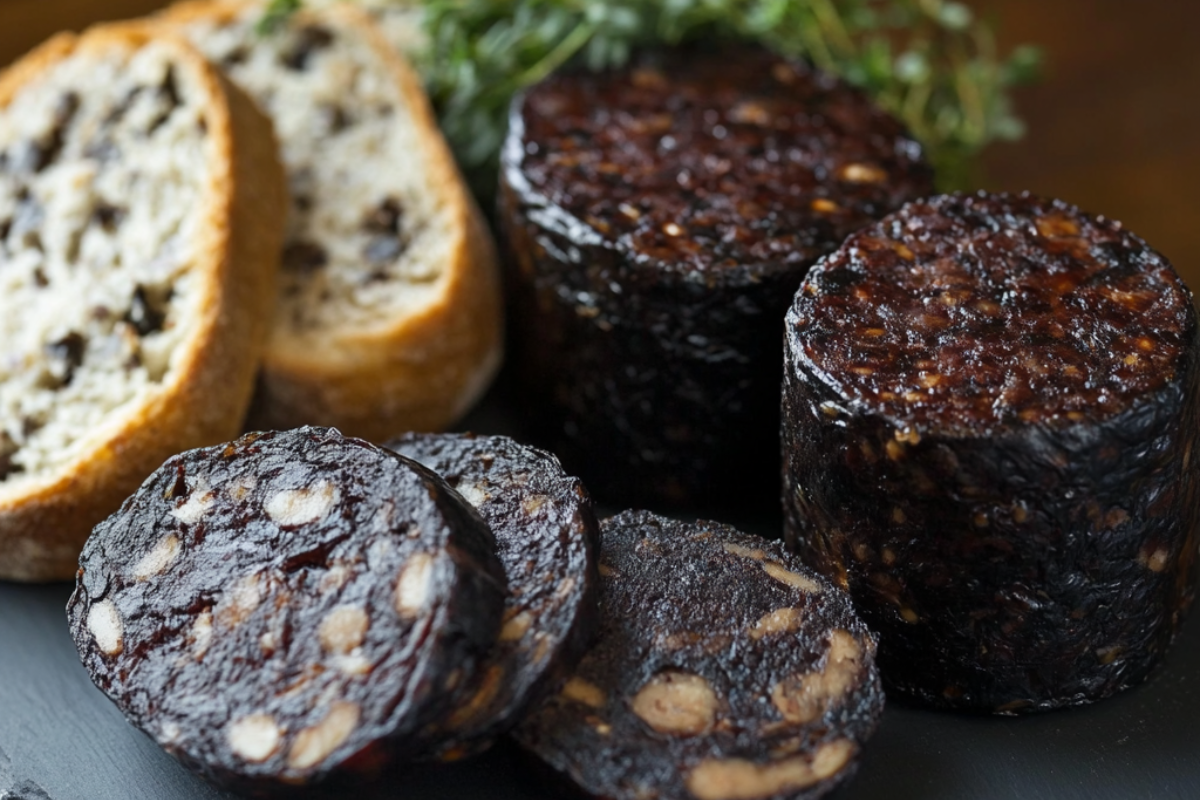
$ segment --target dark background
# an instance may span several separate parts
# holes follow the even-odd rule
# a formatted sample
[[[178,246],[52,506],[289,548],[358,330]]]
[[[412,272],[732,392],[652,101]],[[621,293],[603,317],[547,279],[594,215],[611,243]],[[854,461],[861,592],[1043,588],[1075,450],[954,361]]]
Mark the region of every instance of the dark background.
[[[1029,134],[1023,142],[994,146],[986,160],[986,187],[1014,190],[1026,189],[1061,198],[1122,221],[1170,259],[1194,290],[1200,290],[1200,4],[1196,0],[977,0],[969,4],[999,17],[1001,46],[1029,42],[1041,45],[1048,59],[1042,83],[1018,91],[1018,106],[1029,125]]]
[[[967,0],[967,4],[997,21],[1001,51],[1023,42],[1041,45],[1048,58],[1042,83],[1019,91],[1018,106],[1029,125],[1029,135],[1021,143],[996,145],[986,157],[983,185],[990,189],[1030,190],[1071,201],[1088,210],[1119,219],[1169,257],[1192,287],[1200,287],[1200,3],[1195,0]],[[117,19],[142,14],[165,4],[160,0],[0,0],[0,66],[63,27],[80,27],[99,19]]]

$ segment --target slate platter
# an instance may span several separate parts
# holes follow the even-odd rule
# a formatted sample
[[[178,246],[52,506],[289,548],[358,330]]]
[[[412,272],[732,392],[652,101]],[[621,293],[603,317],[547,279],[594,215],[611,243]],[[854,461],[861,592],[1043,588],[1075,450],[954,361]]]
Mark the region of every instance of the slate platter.
[[[1136,798],[1200,798],[1200,624],[1193,617],[1165,667],[1144,686],[1092,707],[1020,719],[969,717],[890,706],[856,779],[836,796],[836,800],[960,800],[964,798],[1030,800],[1132,800]],[[4,800],[205,800],[229,797],[195,778],[130,725],[92,684],[76,658],[63,611],[71,586],[24,587],[0,584],[0,797]],[[378,797],[403,797],[409,800],[534,800],[547,795],[509,746],[469,762],[411,773]]]
[[[858,776],[832,800],[1195,800],[1200,797],[1200,620],[1192,616],[1163,668],[1145,685],[1094,706],[1017,719],[967,716],[926,711],[890,703],[880,732],[870,741]],[[65,608],[71,585],[27,586],[0,583],[0,800],[207,800],[230,797],[187,772],[129,724],[92,684],[80,665],[66,625]],[[539,800],[551,796],[512,746],[505,744],[477,759],[449,766],[418,769],[381,788],[376,797],[412,800]],[[482,432],[512,431],[511,420],[493,399],[464,426]],[[776,518],[731,521],[752,532],[769,535],[778,530]]]

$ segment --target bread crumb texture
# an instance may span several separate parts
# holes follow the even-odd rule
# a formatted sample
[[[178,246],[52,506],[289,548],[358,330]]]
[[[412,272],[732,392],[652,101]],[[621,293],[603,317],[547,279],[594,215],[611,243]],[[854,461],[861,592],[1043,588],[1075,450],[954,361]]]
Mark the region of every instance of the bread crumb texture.
[[[37,481],[70,463],[127,412],[133,413],[158,387],[171,382],[180,352],[203,312],[191,269],[199,256],[199,239],[210,166],[216,160],[208,132],[203,90],[187,72],[173,68],[170,49],[152,43],[135,51],[114,44],[105,50],[92,49],[60,60],[21,87],[0,117],[0,486]]]
[[[219,15],[192,19],[182,30],[213,61],[257,101],[274,121],[288,175],[292,200],[281,274],[281,298],[275,322],[275,336],[318,335],[321,331],[373,330],[435,301],[441,290],[438,284],[457,240],[453,210],[430,200],[442,195],[419,160],[426,149],[390,68],[364,40],[361,31],[333,14],[307,14],[269,38],[257,36],[254,27],[261,10],[251,3],[242,13],[224,19]]]

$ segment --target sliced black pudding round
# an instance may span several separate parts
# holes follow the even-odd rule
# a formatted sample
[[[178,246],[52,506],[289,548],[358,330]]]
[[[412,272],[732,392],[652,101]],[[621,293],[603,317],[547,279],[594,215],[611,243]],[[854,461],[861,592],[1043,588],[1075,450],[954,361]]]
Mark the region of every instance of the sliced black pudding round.
[[[77,588],[68,608],[72,632],[86,670],[133,724],[190,767],[223,785],[251,793],[289,792],[318,780],[368,778],[389,762],[413,753],[423,730],[463,702],[499,629],[505,582],[489,530],[476,513],[438,477],[420,465],[330,429],[305,428],[283,433],[252,434],[226,446],[190,451],[167,461],[120,510],[97,528],[82,553]]]
[[[435,749],[443,759],[453,759],[485,748],[497,737],[518,723],[528,708],[557,687],[582,656],[596,630],[598,584],[597,561],[599,531],[590,499],[580,480],[566,474],[554,455],[520,444],[507,437],[452,434],[410,434],[387,443],[387,447],[434,470],[476,508],[496,538],[498,554],[506,572],[509,586],[502,626],[495,647],[480,670],[474,693],[437,728],[441,737]]]
[[[712,522],[682,523],[643,512],[626,512],[602,523],[600,637],[560,692],[529,717],[515,733],[520,743],[591,796],[623,800],[778,800],[821,797],[851,776],[864,742],[878,726],[884,699],[874,661],[876,641],[857,617],[846,594],[805,567],[778,542],[769,542]]]

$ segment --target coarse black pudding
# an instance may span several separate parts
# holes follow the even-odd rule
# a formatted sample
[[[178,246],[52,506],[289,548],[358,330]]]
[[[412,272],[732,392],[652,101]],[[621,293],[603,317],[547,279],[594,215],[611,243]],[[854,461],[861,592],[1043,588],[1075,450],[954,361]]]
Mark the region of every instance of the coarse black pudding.
[[[190,451],[168,460],[117,513],[97,527],[82,552],[76,590],[67,609],[73,636],[86,670],[129,720],[180,761],[219,784],[247,794],[294,796],[305,787],[328,780],[344,787],[371,780],[424,745],[424,733],[472,696],[477,673],[500,628],[505,586],[492,535],[473,508],[428,469],[388,451],[324,428],[303,428],[281,433],[250,434],[228,445]]]
[[[782,545],[713,522],[683,522],[629,510],[601,524],[601,618],[599,638],[561,690],[517,728],[516,740],[588,796],[613,800],[814,800],[846,782],[856,769],[864,745],[880,723],[884,699],[875,662],[876,639],[857,616],[847,594],[812,572]]]
[[[433,754],[443,760],[454,760],[486,749],[496,738],[517,724],[530,707],[557,689],[590,645],[598,622],[598,525],[589,495],[579,480],[565,473],[556,457],[503,436],[411,433],[386,443],[387,447],[434,470],[478,510],[496,538],[498,555],[507,575],[508,591],[505,602],[502,627],[466,701],[435,727]]]
[[[772,504],[777,490],[778,398],[783,317],[807,269],[853,231],[932,191],[932,176],[921,148],[899,122],[870,103],[865,95],[828,75],[757,49],[692,50],[644,54],[625,69],[601,74],[570,72],[553,76],[515,100],[502,157],[499,222],[507,253],[512,363],[535,438],[582,478],[602,503],[705,507]]]
[[[809,272],[787,318],[783,416],[785,539],[819,570],[850,590],[867,622],[881,636],[880,667],[889,690],[936,706],[1003,713],[1060,708],[1100,699],[1142,681],[1167,652],[1193,599],[1197,562],[1198,478],[1193,454],[1200,417],[1197,322],[1191,295],[1167,260],[1115,221],[1089,215],[1066,203],[1024,195],[948,195],[916,203],[853,236]]]

